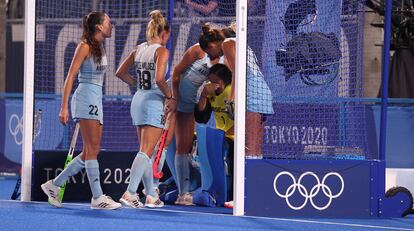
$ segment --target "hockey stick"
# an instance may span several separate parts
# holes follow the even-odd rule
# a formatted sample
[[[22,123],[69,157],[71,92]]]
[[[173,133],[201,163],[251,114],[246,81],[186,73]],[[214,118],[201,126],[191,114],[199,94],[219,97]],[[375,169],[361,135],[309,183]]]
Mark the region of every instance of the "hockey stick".
[[[159,179],[163,177],[163,173],[161,169],[158,173],[158,168],[161,157],[165,143],[167,137],[170,124],[170,112],[167,117],[165,125],[159,142],[158,144],[158,148],[153,165],[153,177]]]
[[[70,145],[67,157],[64,165],[64,169],[66,169],[67,165],[72,161],[73,157],[74,150],[75,148],[78,135],[80,126],[79,123],[76,123],[75,128]],[[64,194],[64,193],[66,186],[66,182],[61,188],[59,192],[59,200],[62,202]]]
[[[42,109],[39,109],[34,116],[33,136],[32,141],[32,145],[36,144],[35,143],[36,136],[36,132],[38,128],[39,124],[40,119],[41,121],[42,113]],[[11,197],[12,200],[16,200],[20,195],[19,191],[21,186],[21,172],[18,175],[18,179],[17,179],[15,187]],[[21,169],[19,170],[21,171]]]

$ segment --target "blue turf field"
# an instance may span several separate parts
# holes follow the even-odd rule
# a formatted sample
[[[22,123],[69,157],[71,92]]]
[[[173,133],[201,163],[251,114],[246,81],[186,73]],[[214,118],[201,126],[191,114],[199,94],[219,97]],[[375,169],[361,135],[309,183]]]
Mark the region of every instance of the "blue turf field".
[[[4,180],[0,181],[0,230],[78,230],[178,230],[182,231],[189,230],[215,230],[300,230],[316,230],[320,231],[331,230],[414,230],[414,215],[405,218],[383,219],[300,219],[241,217],[230,216],[231,211],[227,209],[198,207],[166,206],[161,209],[138,209],[124,208],[114,211],[101,211],[91,210],[88,204],[64,204],[64,207],[59,209],[50,207],[47,203],[43,202],[26,203],[17,201],[10,201],[9,198],[14,186],[15,180]]]

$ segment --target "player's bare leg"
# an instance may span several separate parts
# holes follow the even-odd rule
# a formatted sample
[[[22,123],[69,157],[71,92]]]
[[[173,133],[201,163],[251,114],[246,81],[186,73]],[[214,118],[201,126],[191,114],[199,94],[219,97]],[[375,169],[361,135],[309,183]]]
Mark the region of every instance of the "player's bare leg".
[[[263,129],[262,116],[260,113],[254,112],[246,112],[246,158],[254,158],[252,159],[262,158]]]

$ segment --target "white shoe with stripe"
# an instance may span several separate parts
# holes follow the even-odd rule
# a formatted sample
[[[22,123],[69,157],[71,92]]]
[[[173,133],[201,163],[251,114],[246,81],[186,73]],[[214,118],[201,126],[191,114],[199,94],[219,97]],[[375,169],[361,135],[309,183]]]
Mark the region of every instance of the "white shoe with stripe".
[[[155,198],[149,195],[146,196],[145,207],[154,208],[159,208],[164,206],[164,203],[158,198],[160,197]]]
[[[50,180],[40,186],[43,191],[48,197],[48,201],[50,205],[57,207],[62,207],[62,204],[60,200],[59,199],[59,193],[61,188],[57,186],[55,186],[52,182],[52,180]]]
[[[143,205],[140,201],[138,194],[133,195],[126,191],[120,199],[119,201],[124,205],[130,207],[135,208],[139,208],[143,207]]]
[[[93,197],[91,200],[91,209],[92,209],[111,210],[120,208],[122,205],[120,203],[116,202],[110,197],[105,195],[101,195],[101,196],[95,199]]]

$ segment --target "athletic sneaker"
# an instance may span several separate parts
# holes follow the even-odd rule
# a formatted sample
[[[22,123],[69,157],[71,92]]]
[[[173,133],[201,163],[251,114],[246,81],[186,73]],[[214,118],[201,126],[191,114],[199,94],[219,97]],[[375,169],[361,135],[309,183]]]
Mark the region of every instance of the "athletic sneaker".
[[[50,180],[45,183],[41,185],[41,187],[43,191],[48,197],[48,203],[53,206],[58,207],[62,207],[62,204],[60,200],[59,199],[59,193],[61,188],[53,184],[52,180]]]
[[[154,189],[158,196],[160,195],[160,191],[158,187],[154,187]],[[145,187],[142,191],[142,193],[146,196],[147,195],[146,192]]]
[[[96,199],[92,198],[91,201],[91,209],[95,209],[110,210],[117,209],[123,206],[120,203],[116,202],[110,197],[105,195],[102,195]]]
[[[191,193],[182,193],[184,194],[179,194],[176,201],[175,202],[176,205],[182,205],[187,206],[194,205],[193,202],[193,198]]]
[[[225,202],[224,205],[224,207],[228,208],[233,209],[234,205],[234,201],[228,201],[230,202]]]
[[[151,208],[159,208],[164,206],[164,203],[158,198],[160,197],[155,198],[149,195],[147,195],[146,198],[145,202],[145,206]]]
[[[259,155],[247,155],[246,154],[245,159],[263,159],[263,155],[261,154],[257,154]]]
[[[138,194],[133,195],[126,191],[122,196],[120,200],[119,200],[123,205],[134,208],[139,208],[143,207],[143,205],[140,201]]]
[[[245,159],[257,159],[257,156],[251,155],[248,156],[247,154],[245,157]]]

